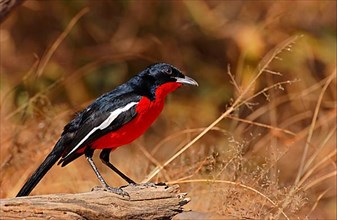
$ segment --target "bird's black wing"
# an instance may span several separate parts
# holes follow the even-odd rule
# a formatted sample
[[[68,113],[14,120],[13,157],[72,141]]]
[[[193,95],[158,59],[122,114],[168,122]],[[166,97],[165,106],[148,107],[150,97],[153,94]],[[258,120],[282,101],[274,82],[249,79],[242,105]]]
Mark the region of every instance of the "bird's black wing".
[[[117,130],[125,124],[131,121],[136,115],[136,107],[142,96],[127,93],[116,97],[107,96],[97,100],[86,109],[78,115],[79,119],[75,118],[73,124],[67,128],[68,132],[77,127],[77,131],[69,145],[67,146],[59,163],[63,166],[79,156],[76,151],[88,145],[109,132]]]

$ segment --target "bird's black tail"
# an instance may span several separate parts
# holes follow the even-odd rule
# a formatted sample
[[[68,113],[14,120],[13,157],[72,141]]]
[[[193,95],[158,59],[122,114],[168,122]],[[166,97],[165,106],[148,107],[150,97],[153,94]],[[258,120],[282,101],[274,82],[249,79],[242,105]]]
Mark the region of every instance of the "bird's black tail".
[[[18,193],[16,197],[26,196],[30,194],[30,193],[39,182],[55,163],[59,160],[62,155],[63,151],[61,146],[58,145],[62,144],[60,142],[60,140],[56,145],[52,151],[45,159],[35,172],[32,175],[24,185]]]

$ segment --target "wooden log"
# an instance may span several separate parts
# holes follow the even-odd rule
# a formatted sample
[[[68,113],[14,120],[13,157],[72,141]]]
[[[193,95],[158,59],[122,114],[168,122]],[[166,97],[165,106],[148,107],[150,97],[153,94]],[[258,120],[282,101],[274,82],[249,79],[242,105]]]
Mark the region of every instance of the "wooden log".
[[[185,198],[186,193],[179,193],[179,186],[175,185],[171,186],[150,184],[144,184],[140,185],[129,185],[123,188],[131,197],[120,196],[97,187],[90,192],[74,194],[56,194],[33,196],[4,199],[0,200],[0,218],[3,219],[94,219],[168,219],[179,213],[183,212],[183,206],[189,202],[189,198]]]

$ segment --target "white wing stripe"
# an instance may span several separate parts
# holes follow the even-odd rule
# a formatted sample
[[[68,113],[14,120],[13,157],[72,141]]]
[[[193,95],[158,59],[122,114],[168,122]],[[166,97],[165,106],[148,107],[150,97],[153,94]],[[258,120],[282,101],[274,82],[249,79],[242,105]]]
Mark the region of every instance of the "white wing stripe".
[[[132,107],[137,104],[139,103],[137,102],[130,102],[125,106],[121,108],[119,108],[110,113],[109,117],[105,120],[98,126],[93,128],[75,147],[64,157],[67,157],[78,149],[82,143],[88,139],[94,132],[98,130],[102,130],[108,127],[121,113],[127,111]]]

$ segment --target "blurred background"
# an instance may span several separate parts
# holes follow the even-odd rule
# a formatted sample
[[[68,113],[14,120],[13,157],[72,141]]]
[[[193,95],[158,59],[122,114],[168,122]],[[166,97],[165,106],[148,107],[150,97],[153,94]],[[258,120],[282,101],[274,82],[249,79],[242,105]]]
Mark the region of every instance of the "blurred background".
[[[12,11],[1,24],[0,37],[1,80],[0,84],[1,98],[1,161],[0,194],[1,198],[13,197],[55,144],[65,124],[79,111],[97,97],[126,81],[135,74],[154,62],[166,62],[174,65],[199,82],[199,87],[181,88],[169,96],[163,112],[160,117],[144,136],[127,146],[120,148],[111,154],[111,161],[127,175],[138,182],[142,181],[158,164],[162,164],[215,120],[234,102],[248,85],[254,82],[244,98],[257,95],[236,109],[230,116],[223,120],[150,181],[180,183],[181,191],[187,191],[192,200],[188,206],[192,210],[208,212],[218,216],[228,216],[240,218],[278,217],[278,210],[264,198],[245,188],[234,186],[227,183],[239,183],[257,190],[280,206],[288,217],[300,217],[332,219],[336,217],[336,73],[336,1],[205,1],[201,0],[169,1],[147,1],[123,0],[110,1],[62,0],[38,1],[26,0]],[[84,192],[99,184],[84,157],[63,168],[54,166],[31,194]],[[283,42],[294,36],[298,38],[276,56],[272,56],[272,61],[261,76],[256,80],[257,69],[267,54]],[[100,163],[96,154],[95,159],[104,176],[113,187],[125,184],[122,180]],[[306,144],[308,150],[305,162],[311,161],[305,168],[300,182],[296,180]],[[218,183],[202,182],[206,180],[219,180]]]

